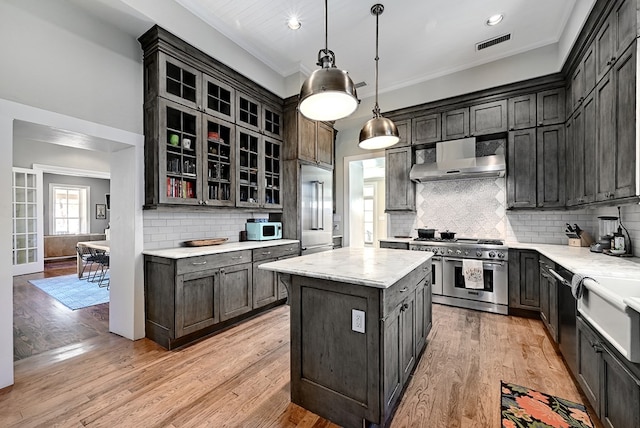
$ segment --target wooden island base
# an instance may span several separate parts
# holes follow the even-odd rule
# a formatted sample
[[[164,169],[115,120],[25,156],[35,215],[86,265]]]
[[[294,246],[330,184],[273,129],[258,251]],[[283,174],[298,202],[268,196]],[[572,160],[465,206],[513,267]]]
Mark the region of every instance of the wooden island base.
[[[426,337],[432,326],[430,259],[423,262],[386,288],[280,272],[280,278],[290,290],[291,322],[291,401],[345,428],[360,428],[364,426],[386,426],[409,378],[426,344]],[[333,250],[334,253],[347,249]]]

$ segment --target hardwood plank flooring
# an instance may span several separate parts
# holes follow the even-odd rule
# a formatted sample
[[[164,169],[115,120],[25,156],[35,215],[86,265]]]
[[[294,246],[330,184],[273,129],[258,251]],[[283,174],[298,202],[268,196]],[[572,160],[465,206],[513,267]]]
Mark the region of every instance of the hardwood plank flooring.
[[[46,263],[44,272],[14,277],[13,283],[14,301],[13,317],[14,321],[14,361],[34,356],[43,352],[81,342],[94,337],[109,334],[108,325],[109,303],[93,306],[72,311],[50,296],[28,282],[32,279],[45,278],[76,273],[76,260],[72,260]]]
[[[277,308],[190,346],[169,352],[146,339],[133,342],[112,334],[95,336],[80,343],[45,352],[15,362],[15,385],[0,392],[0,427],[58,426],[63,427],[285,427],[332,428],[337,426],[289,401],[289,307]],[[434,304],[434,324],[426,350],[418,364],[390,427],[500,427],[500,380],[520,384],[575,401],[586,403],[545,333],[541,321],[491,314]]]

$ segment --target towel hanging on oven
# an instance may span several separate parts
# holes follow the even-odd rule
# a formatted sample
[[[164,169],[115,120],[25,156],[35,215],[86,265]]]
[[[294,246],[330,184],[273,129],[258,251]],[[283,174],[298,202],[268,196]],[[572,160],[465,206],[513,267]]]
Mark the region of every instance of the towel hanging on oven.
[[[470,289],[484,289],[483,264],[482,260],[467,259],[463,259],[462,264],[463,275],[465,283],[465,288]]]

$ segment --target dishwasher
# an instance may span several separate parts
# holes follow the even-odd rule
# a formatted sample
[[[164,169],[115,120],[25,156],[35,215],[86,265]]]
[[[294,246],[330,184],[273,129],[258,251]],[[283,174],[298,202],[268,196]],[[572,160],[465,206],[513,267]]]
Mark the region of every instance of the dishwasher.
[[[558,282],[558,342],[559,348],[569,368],[574,376],[577,376],[576,325],[577,307],[577,302],[572,293],[571,288],[573,273],[557,264],[555,269],[549,269],[550,273],[555,277]]]

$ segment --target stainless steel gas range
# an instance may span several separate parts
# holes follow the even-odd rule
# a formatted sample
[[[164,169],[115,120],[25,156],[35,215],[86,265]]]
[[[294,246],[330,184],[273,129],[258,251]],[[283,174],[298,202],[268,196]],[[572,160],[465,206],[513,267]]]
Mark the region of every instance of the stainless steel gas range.
[[[423,239],[417,238],[409,244],[409,250],[433,252],[432,265],[433,302],[449,305],[503,314],[508,314],[508,248],[502,241],[486,239],[468,239],[464,238],[448,240],[433,238]],[[463,270],[463,264],[464,260],[482,260],[484,288],[466,288]]]

